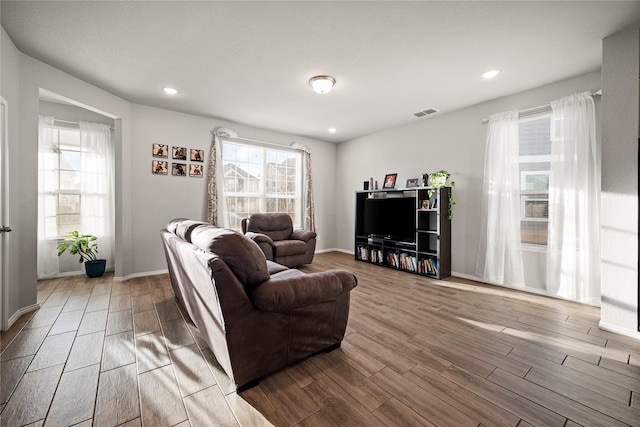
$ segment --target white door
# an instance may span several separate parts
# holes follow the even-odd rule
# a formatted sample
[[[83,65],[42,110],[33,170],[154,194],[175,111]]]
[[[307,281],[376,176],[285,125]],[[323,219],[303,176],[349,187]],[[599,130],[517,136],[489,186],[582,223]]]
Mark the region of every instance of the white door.
[[[9,219],[9,202],[8,167],[8,131],[7,127],[8,121],[8,105],[6,100],[0,97],[0,329],[5,330],[8,326],[8,321],[7,317],[8,313],[7,289],[8,285],[8,265],[6,258],[8,253],[9,235],[11,229],[8,223]]]

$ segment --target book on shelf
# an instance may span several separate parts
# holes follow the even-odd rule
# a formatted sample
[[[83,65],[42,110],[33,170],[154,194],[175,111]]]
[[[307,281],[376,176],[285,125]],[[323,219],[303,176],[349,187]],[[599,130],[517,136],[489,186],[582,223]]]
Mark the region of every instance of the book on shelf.
[[[416,266],[416,258],[410,254],[406,253],[401,253],[400,256],[400,267],[405,270],[412,271],[417,271]]]
[[[424,258],[419,264],[419,268],[418,272],[427,274],[432,275],[438,275],[437,261],[436,259],[430,258]]]

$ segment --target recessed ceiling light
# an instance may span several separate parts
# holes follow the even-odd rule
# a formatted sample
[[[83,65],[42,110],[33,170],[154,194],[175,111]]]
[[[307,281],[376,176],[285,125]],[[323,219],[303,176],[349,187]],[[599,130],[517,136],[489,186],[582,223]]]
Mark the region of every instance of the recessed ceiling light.
[[[333,127],[332,127],[328,129],[328,132],[333,134],[334,133],[338,132],[337,131],[337,129]]]
[[[170,87],[164,87],[163,90],[166,94],[173,95],[175,95],[179,92],[175,89]]]
[[[500,74],[501,70],[497,69],[493,69],[495,70],[490,70],[482,74],[482,77],[485,79],[491,79],[495,77],[499,74]]]

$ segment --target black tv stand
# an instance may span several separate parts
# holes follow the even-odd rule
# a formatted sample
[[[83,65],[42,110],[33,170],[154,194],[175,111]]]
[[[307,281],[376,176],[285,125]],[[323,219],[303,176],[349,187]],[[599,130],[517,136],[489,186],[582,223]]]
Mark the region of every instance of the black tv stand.
[[[435,278],[440,279],[450,276],[451,272],[451,221],[448,217],[449,211],[449,196],[452,188],[418,187],[414,188],[356,191],[355,260],[361,261]],[[391,236],[369,235],[364,232],[364,219],[365,199],[375,197],[412,197],[416,200],[415,213],[415,238],[413,242],[395,239]]]

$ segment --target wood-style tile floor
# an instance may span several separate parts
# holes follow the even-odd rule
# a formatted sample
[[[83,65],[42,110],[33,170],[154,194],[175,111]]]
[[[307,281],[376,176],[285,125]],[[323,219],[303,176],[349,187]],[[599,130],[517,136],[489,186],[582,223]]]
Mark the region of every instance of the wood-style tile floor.
[[[351,312],[346,336],[340,349],[316,356],[264,378],[258,386],[237,395],[208,347],[175,302],[167,275],[144,277],[121,283],[108,276],[97,279],[79,277],[41,281],[38,288],[39,311],[23,317],[0,337],[1,355],[0,426],[42,425],[211,426],[504,426],[640,426],[640,341],[598,329],[599,308],[478,284],[453,277],[441,282],[356,261],[349,255],[336,252],[317,254],[313,264],[301,269],[307,272],[344,268],[355,272],[360,282],[352,293]]]

